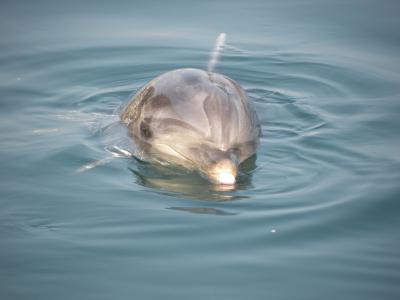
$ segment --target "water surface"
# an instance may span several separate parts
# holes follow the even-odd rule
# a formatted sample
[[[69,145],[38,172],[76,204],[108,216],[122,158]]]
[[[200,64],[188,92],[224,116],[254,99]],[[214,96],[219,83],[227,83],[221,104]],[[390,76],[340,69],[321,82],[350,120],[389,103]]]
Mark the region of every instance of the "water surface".
[[[77,2],[36,1],[31,3],[4,1],[0,5],[0,164],[0,299],[370,299],[397,299],[400,294],[399,219],[400,175],[400,60],[399,4],[395,1],[241,1],[169,2],[97,1]],[[257,159],[244,166],[236,191],[219,191],[198,175],[149,165],[123,155],[120,150],[133,146],[123,126],[119,124],[118,112],[129,96],[158,74],[181,67],[206,68],[214,40],[220,32],[227,32],[227,44],[216,70],[241,83],[255,104],[262,124],[263,134]]]

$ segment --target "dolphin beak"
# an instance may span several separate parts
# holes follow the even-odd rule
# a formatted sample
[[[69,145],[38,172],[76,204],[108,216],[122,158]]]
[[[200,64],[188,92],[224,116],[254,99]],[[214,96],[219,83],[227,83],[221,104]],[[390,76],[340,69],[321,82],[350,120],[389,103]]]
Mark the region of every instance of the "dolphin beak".
[[[222,172],[218,174],[218,181],[220,184],[224,184],[231,185],[235,183],[236,179],[234,175],[230,172]]]
[[[212,166],[211,167],[209,171],[207,172],[210,179],[217,184],[229,185],[233,185],[236,183],[237,171],[237,165],[231,160],[227,159],[223,159]]]

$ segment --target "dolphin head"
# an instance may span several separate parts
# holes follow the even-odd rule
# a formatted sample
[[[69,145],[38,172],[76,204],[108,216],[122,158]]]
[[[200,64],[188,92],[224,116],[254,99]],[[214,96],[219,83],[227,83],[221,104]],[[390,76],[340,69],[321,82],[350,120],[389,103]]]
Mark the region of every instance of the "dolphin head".
[[[124,109],[121,115],[122,122],[126,124],[142,155],[146,159],[180,165],[186,168],[199,170],[203,174],[211,181],[218,184],[235,184],[240,163],[255,154],[261,130],[256,113],[244,91],[238,84],[231,79],[223,75],[196,69],[179,69],[163,74],[151,81],[138,92]]]

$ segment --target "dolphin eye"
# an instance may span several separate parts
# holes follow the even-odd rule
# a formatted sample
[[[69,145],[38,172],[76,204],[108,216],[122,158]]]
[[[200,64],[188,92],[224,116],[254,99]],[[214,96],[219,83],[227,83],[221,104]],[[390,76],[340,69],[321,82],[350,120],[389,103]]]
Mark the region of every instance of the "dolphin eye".
[[[141,122],[140,127],[140,132],[143,138],[144,137],[146,139],[150,139],[153,135],[149,125],[147,123],[143,122]]]
[[[236,157],[236,159],[240,159],[239,158],[241,154],[241,148],[240,150],[239,146],[237,146],[233,148],[229,151],[231,156],[232,156],[232,155]]]

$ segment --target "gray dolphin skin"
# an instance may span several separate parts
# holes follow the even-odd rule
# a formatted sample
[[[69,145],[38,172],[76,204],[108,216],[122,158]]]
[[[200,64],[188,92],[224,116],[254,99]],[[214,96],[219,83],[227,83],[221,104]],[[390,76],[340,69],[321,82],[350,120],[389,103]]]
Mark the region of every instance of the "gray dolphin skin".
[[[152,162],[169,163],[193,170],[197,170],[212,182],[218,184],[235,184],[239,165],[251,156],[255,155],[261,133],[261,128],[253,105],[240,85],[226,76],[197,69],[178,69],[160,75],[145,85],[130,101],[121,113],[121,120],[127,127],[139,151],[139,157]]]

